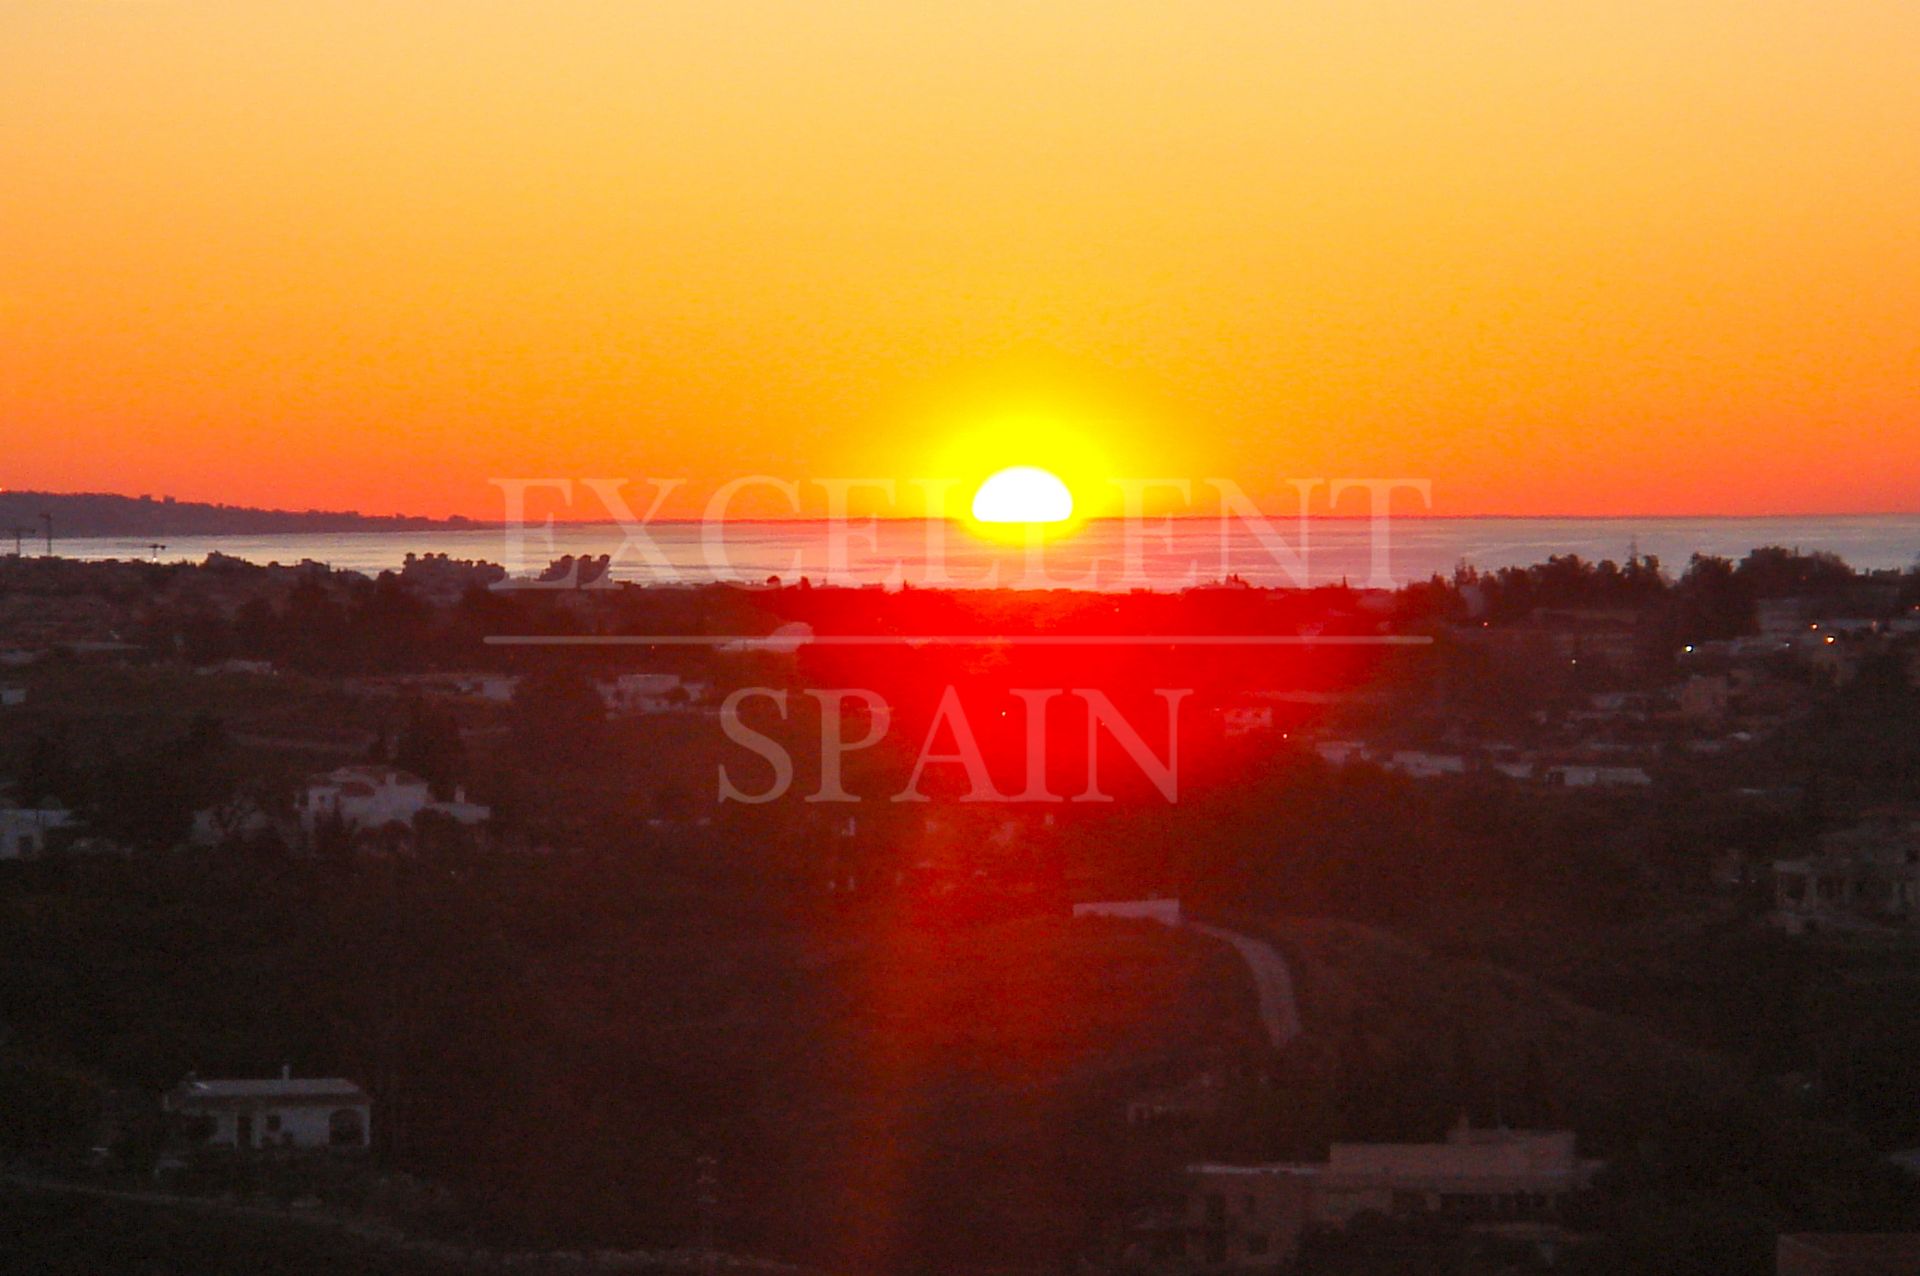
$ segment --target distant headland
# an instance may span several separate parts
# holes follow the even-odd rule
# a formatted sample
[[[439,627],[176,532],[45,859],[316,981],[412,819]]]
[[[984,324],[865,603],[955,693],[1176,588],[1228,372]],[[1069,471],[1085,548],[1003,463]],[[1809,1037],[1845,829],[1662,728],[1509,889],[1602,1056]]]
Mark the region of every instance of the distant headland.
[[[43,538],[50,528],[55,538],[308,534],[486,529],[495,525],[458,516],[444,519],[399,515],[372,515],[347,511],[275,510],[176,500],[170,497],[132,496],[104,493],[64,493],[0,490],[0,537]]]

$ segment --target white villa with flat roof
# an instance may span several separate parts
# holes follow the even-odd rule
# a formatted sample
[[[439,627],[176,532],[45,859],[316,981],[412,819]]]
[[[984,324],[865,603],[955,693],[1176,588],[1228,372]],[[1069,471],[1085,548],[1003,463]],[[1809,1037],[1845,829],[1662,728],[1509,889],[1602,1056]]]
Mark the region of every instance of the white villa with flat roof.
[[[597,684],[597,689],[608,712],[617,716],[656,714],[686,707],[699,699],[707,690],[706,683],[685,681],[676,673],[623,673],[608,681]]]
[[[1556,1211],[1564,1200],[1587,1187],[1599,1164],[1577,1157],[1574,1132],[1567,1130],[1474,1129],[1463,1120],[1441,1143],[1333,1143],[1319,1178],[1318,1220],[1339,1225],[1365,1210],[1388,1215],[1439,1213],[1499,1218],[1529,1217]]]
[[[374,830],[397,824],[411,827],[422,812],[439,812],[464,825],[478,825],[491,817],[490,807],[466,801],[464,791],[456,791],[453,801],[435,801],[427,781],[406,771],[380,765],[352,765],[310,777],[297,801],[301,826],[310,837],[326,819],[335,819],[354,830]]]
[[[1151,1241],[1158,1257],[1206,1269],[1270,1269],[1294,1256],[1303,1235],[1312,1228],[1343,1228],[1363,1213],[1392,1218],[1437,1215],[1469,1221],[1507,1223],[1554,1218],[1568,1199],[1587,1189],[1602,1163],[1578,1157],[1572,1130],[1473,1129],[1464,1119],[1439,1143],[1332,1143],[1325,1163],[1199,1164],[1186,1167],[1186,1190],[1176,1206],[1156,1223]]]
[[[163,1095],[163,1108],[171,1113],[208,1118],[213,1122],[207,1145],[241,1150],[285,1149],[306,1150],[360,1150],[370,1145],[371,1099],[360,1086],[343,1078],[295,1078],[285,1069],[281,1077],[266,1079],[200,1079],[191,1075]]]
[[[70,825],[72,821],[72,812],[56,807],[35,808],[0,807],[0,859],[36,858],[46,852],[48,831]]]
[[[1076,919],[1094,917],[1152,921],[1173,927],[1182,925],[1181,905],[1179,898],[1149,898],[1147,899],[1079,902],[1072,906],[1072,916]]]

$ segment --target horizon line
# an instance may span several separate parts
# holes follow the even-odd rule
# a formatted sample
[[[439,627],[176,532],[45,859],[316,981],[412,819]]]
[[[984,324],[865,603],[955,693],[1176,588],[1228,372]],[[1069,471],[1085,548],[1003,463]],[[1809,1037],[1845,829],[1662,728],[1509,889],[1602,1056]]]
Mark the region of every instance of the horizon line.
[[[1101,634],[1084,635],[1036,634],[866,634],[762,635],[758,636],[673,634],[669,635],[488,635],[482,639],[487,646],[738,646],[786,651],[806,646],[867,646],[900,644],[912,646],[963,646],[996,645],[1048,647],[1079,646],[1401,646],[1430,645],[1434,639],[1424,635]]]
[[[1638,513],[1623,514],[1391,513],[1386,515],[1329,513],[1259,513],[1269,522],[1370,522],[1380,517],[1393,522],[1588,522],[1592,523],[1667,522],[1779,523],[1797,521],[1903,519],[1920,518],[1920,509],[1895,511],[1836,511],[1754,514]],[[440,526],[401,528],[342,528],[330,531],[294,529],[274,530],[61,533],[55,530],[56,541],[113,541],[158,534],[194,539],[302,536],[390,535],[421,536],[444,532],[493,533],[515,526],[505,521],[459,516],[368,514],[351,511],[303,511],[227,506],[227,510],[301,518],[330,517],[358,520],[424,522]],[[650,528],[720,526],[789,526],[942,523],[968,528],[973,521],[963,517],[861,514],[840,521],[827,516],[737,517],[714,519],[695,517],[662,517],[636,522],[635,526]],[[609,528],[629,526],[617,519],[554,519],[519,524],[527,530]],[[1231,514],[1168,514],[1143,515],[1146,523],[1210,523],[1247,521]],[[1079,519],[1079,525],[1126,523],[1127,515],[1099,515]]]
[[[1269,520],[1367,521],[1379,517],[1410,521],[1529,521],[1552,520],[1607,521],[1662,520],[1773,521],[1800,519],[1884,518],[1920,517],[1920,507],[1904,509],[1835,510],[1753,513],[1631,511],[1619,513],[1541,512],[1476,512],[1392,511],[1383,517],[1370,512],[1258,511]],[[93,490],[58,491],[0,486],[0,498],[104,498],[163,508],[170,503],[233,513],[311,519],[325,518],[465,525],[458,530],[485,531],[511,526],[508,520],[457,513],[444,514],[380,513],[356,509],[295,508],[229,503],[207,499]],[[707,524],[805,524],[834,522],[830,516],[794,514],[713,518],[698,516],[661,517],[642,521],[642,526],[677,526]],[[965,514],[927,515],[869,513],[849,516],[848,522],[916,523],[937,521],[966,525],[972,521]],[[1224,512],[1158,513],[1141,516],[1154,521],[1216,521],[1233,516]],[[551,518],[555,527],[621,526],[618,518]],[[1127,515],[1101,514],[1079,518],[1081,524],[1123,522]],[[91,536],[71,535],[64,539],[109,539],[113,535],[139,535],[133,532]],[[187,535],[290,534],[286,533],[183,533]],[[522,527],[545,527],[545,522],[527,521]],[[411,529],[415,531],[454,530],[448,527]]]

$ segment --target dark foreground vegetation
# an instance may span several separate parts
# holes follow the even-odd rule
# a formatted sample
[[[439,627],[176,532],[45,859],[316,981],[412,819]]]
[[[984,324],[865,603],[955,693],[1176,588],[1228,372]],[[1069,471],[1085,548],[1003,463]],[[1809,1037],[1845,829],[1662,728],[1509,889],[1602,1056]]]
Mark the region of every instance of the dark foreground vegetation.
[[[309,1209],[483,1252],[699,1245],[852,1272],[1110,1269],[1120,1220],[1165,1193],[1188,1160],[1313,1160],[1334,1140],[1433,1139],[1456,1120],[1572,1128],[1608,1169],[1569,1218],[1564,1270],[1599,1273],[1761,1273],[1778,1231],[1920,1228],[1914,1187],[1886,1156],[1920,1141],[1910,1083],[1920,952],[1905,935],[1789,937],[1766,926],[1767,887],[1748,873],[1876,810],[1920,801],[1920,705],[1900,639],[1873,631],[1842,679],[1783,653],[1748,661],[1756,710],[1707,734],[1673,715],[1600,722],[1595,704],[1719,672],[1745,658],[1683,651],[1752,632],[1773,598],[1901,619],[1918,599],[1909,576],[1870,579],[1791,554],[1663,573],[1577,564],[1427,584],[1384,600],[1207,590],[1192,598],[922,598],[826,590],[624,592],[575,601],[251,569],[20,564],[0,608],[16,624],[110,625],[133,650],[106,661],[45,636],[46,657],[12,674],[30,693],[0,721],[0,767],[16,801],[64,804],[97,843],[0,866],[0,1149],[15,1173],[260,1206],[268,1215],[210,1214],[10,1188],[0,1242],[19,1271],[442,1271],[448,1261],[274,1221]],[[1202,713],[1173,804],[1116,760],[1113,803],[967,804],[965,776],[937,770],[926,803],[897,803],[940,687],[987,706],[1015,687],[1096,685],[1135,711],[1184,667]],[[907,632],[1166,624],[1183,604],[1193,626],[1337,626],[1432,636],[1431,646],[1380,658],[1224,659],[960,652],[508,655],[480,641],[487,632],[766,631],[797,620],[828,633],[870,606]],[[765,806],[715,801],[717,767],[753,789],[766,782],[701,705],[609,719],[593,679],[637,667],[735,686],[872,688],[912,726],[847,763],[856,805],[807,802],[820,769],[817,716],[760,723],[790,748],[803,783]],[[372,1155],[326,1168],[179,1151],[151,1096],[185,1076],[272,1076],[351,1076],[376,1097]],[[306,771],[374,757],[492,806],[485,835],[423,828],[393,845],[282,836]],[[1477,766],[1437,779],[1326,759],[1313,745],[1338,737],[1427,751],[1504,743],[1544,755],[1590,736],[1646,766],[1644,787],[1570,791]],[[1159,895],[1274,944],[1292,966],[1306,1032],[1279,1052],[1263,1037],[1248,974],[1224,945],[1150,923],[1069,919],[1073,899]],[[1304,1272],[1501,1271],[1463,1237],[1362,1230],[1304,1250]],[[1173,1137],[1128,1126],[1130,1097],[1205,1076],[1223,1096],[1212,1116]],[[466,668],[521,677],[508,702],[439,695],[413,675]],[[196,813],[240,796],[273,819],[192,845]],[[1248,691],[1277,692],[1275,718],[1254,737],[1229,736],[1222,716]],[[1021,759],[995,760],[999,781],[1016,788]]]

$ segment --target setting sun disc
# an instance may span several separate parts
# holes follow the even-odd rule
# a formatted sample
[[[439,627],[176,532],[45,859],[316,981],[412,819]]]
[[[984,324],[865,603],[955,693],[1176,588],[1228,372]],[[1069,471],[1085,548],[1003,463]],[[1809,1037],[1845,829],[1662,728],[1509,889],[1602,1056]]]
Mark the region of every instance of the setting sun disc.
[[[1061,479],[1047,470],[1031,466],[1015,466],[996,472],[981,483],[972,501],[972,518],[981,523],[1062,523],[1071,519],[1074,504],[1071,492]]]

